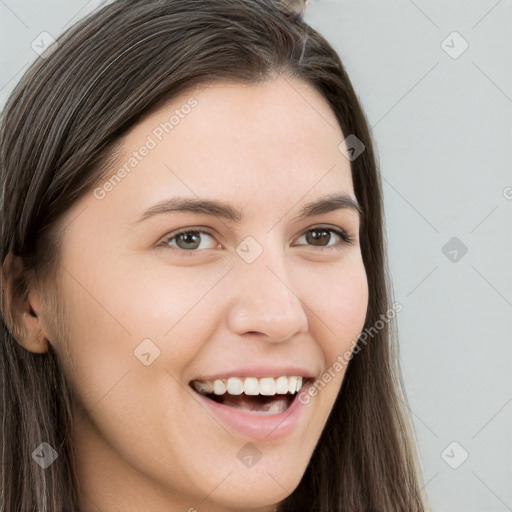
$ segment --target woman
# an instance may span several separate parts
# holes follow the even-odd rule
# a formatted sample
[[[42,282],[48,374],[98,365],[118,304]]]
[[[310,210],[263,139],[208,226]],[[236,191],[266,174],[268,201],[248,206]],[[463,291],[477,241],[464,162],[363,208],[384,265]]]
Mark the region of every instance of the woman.
[[[386,276],[380,182],[367,123],[345,70],[331,46],[295,13],[269,0],[176,0],[139,2],[115,1],[70,30],[22,79],[6,104],[1,124],[2,222],[2,387],[3,397],[2,510],[91,511],[95,510],[202,511],[423,511],[424,507],[390,324],[400,304],[391,306]]]

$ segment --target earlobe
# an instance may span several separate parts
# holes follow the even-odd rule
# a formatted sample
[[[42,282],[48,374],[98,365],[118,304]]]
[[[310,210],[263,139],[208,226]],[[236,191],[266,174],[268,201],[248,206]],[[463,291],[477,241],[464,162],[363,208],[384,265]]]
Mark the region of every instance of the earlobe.
[[[31,352],[36,353],[46,353],[49,348],[49,341],[45,335],[39,312],[41,305],[38,292],[28,288],[29,285],[26,272],[21,258],[9,252],[2,266],[2,308],[4,320],[13,336],[19,344]]]

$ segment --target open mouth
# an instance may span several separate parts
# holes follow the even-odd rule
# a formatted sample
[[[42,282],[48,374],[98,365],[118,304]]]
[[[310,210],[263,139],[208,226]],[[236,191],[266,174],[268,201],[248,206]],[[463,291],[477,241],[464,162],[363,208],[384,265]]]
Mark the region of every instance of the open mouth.
[[[211,381],[194,380],[190,384],[195,391],[209,399],[225,406],[258,414],[278,414],[287,410],[295,400],[299,392],[309,380],[300,376],[282,376],[278,378],[266,377],[262,378],[248,377],[231,377],[227,379],[218,379]]]

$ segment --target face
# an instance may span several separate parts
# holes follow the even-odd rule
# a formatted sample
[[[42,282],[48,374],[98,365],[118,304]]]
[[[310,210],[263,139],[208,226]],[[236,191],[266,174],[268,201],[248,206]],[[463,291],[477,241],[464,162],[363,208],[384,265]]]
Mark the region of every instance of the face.
[[[367,281],[359,244],[359,214],[349,203],[355,199],[350,164],[338,148],[344,137],[328,104],[314,89],[300,82],[281,78],[254,86],[222,81],[181,96],[141,121],[124,138],[119,158],[107,180],[66,213],[59,273],[60,299],[66,311],[66,340],[49,337],[75,390],[77,467],[82,489],[83,510],[264,510],[288,496],[299,483],[338,394],[345,371],[334,364],[353,344],[364,326],[368,297]],[[295,392],[302,379],[303,392],[330,370],[331,380],[306,401],[297,399]],[[315,209],[305,207],[335,194],[347,197]]]

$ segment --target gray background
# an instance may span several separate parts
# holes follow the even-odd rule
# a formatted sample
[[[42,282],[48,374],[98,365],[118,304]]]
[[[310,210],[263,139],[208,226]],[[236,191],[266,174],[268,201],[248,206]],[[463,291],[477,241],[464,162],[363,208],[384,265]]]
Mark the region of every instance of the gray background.
[[[380,159],[386,214],[389,255],[395,298],[404,305],[398,317],[402,369],[419,444],[427,494],[435,512],[512,512],[512,389],[511,368],[512,286],[512,182],[511,162],[512,132],[512,1],[504,0],[434,2],[405,0],[380,1],[310,0],[305,19],[327,37],[338,51],[350,75],[372,127]],[[104,2],[80,0],[0,0],[0,106],[30,63],[38,56],[31,46],[45,31],[56,38],[65,28]]]

